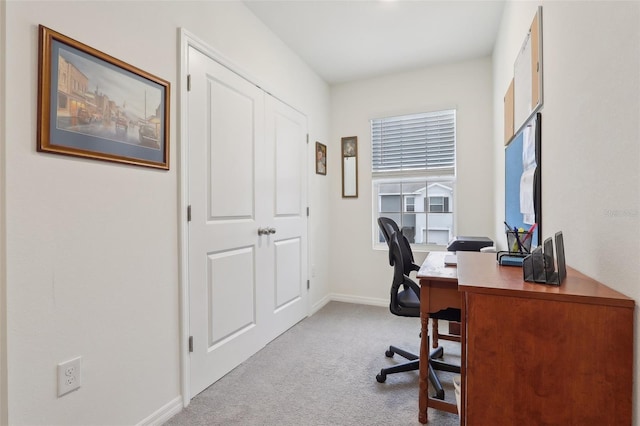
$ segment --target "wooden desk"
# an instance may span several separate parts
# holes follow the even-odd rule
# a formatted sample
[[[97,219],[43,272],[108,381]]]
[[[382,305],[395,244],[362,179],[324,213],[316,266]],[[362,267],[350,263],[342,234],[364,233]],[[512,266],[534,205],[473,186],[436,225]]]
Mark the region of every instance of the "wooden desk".
[[[450,298],[459,300],[462,308],[462,389],[461,425],[509,424],[603,424],[630,425],[632,421],[633,334],[634,300],[570,268],[561,287],[524,282],[521,268],[498,266],[493,253],[458,252],[458,265],[456,270],[442,266],[443,254],[430,254],[418,274],[421,284],[422,332],[421,357],[428,356],[428,340],[425,325],[426,314],[446,300],[442,294],[446,288]],[[427,407],[439,408],[427,395],[428,377],[420,370],[419,421],[427,422]],[[452,284],[457,279],[457,294]]]
[[[429,330],[428,324],[430,312],[435,312],[448,307],[461,308],[462,304],[461,294],[458,290],[457,268],[453,266],[444,266],[444,256],[450,253],[444,252],[430,252],[417,274],[421,288],[420,292],[421,308],[421,336],[420,359],[428,359],[430,351],[428,342]],[[426,363],[421,362],[419,374],[419,421],[427,424],[427,409],[430,407],[457,414],[457,405],[431,398],[428,392],[428,367]],[[464,341],[464,334],[461,334],[461,340]],[[463,326],[460,332],[464,333]]]

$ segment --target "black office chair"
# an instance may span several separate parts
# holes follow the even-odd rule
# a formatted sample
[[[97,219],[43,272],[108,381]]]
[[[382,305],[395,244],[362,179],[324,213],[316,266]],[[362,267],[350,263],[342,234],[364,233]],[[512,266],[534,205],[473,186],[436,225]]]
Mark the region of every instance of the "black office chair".
[[[405,233],[406,227],[401,231],[395,221],[387,217],[378,217],[378,223],[379,227],[388,245],[392,235],[396,232],[402,232],[403,235],[409,239]],[[440,333],[437,319],[432,316],[431,335],[433,349],[437,349],[439,345],[438,343],[439,339],[457,342],[460,342],[460,334]],[[405,263],[404,274],[410,277],[411,271],[418,271],[420,267],[415,263],[413,254],[410,245],[405,243],[406,247],[403,247],[408,254],[410,261],[411,262]],[[450,328],[455,322],[459,326],[459,321],[450,321]],[[390,265],[393,265],[390,251]]]
[[[394,231],[389,240],[390,263],[394,266],[394,273],[391,290],[390,310],[394,315],[409,317],[420,317],[420,302],[419,298],[420,288],[414,281],[405,274],[405,270],[412,270],[411,252],[409,243],[402,233]],[[376,377],[377,382],[384,383],[388,374],[419,370],[419,356],[391,345],[384,355],[391,357],[397,353],[409,361],[405,363],[382,369]],[[444,390],[434,370],[437,370],[460,373],[460,367],[437,360],[443,356],[443,348],[439,347],[430,353],[429,362],[429,378],[435,390],[435,398],[444,399]],[[460,310],[451,308],[429,315],[435,320],[441,319],[452,321],[460,321]],[[381,228],[388,222],[378,220]]]

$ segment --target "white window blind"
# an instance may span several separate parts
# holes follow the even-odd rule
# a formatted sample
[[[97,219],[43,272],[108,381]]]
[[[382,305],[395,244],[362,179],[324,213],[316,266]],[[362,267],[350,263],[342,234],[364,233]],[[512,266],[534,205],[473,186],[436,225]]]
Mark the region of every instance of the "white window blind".
[[[451,110],[440,111],[377,119],[371,120],[372,132],[372,172],[379,175],[391,172],[428,172],[425,174],[453,175],[455,171],[456,110]]]

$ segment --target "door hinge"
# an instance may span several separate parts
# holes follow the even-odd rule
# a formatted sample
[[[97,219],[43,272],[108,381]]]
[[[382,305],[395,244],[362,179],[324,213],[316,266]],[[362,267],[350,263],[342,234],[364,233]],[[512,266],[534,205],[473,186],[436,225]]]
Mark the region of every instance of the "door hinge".
[[[307,132],[306,138],[306,142],[308,145],[309,141],[309,135]]]
[[[191,354],[193,351],[193,336],[189,336],[188,345],[188,349]]]
[[[191,76],[189,73],[187,76],[187,91],[190,91],[191,89]]]
[[[311,289],[310,288],[310,280],[307,280],[307,290]]]
[[[187,221],[190,222],[191,220],[191,206],[190,204],[187,208]]]
[[[308,218],[310,214],[310,209],[308,206],[306,209],[306,214]]]

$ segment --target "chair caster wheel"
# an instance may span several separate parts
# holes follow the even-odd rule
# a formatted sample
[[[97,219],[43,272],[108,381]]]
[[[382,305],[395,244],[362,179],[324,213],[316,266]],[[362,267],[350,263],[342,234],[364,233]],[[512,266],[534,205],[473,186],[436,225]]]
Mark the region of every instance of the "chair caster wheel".
[[[388,349],[385,353],[386,357],[393,357],[394,353],[393,351],[389,350]]]
[[[377,382],[382,383],[384,383],[386,380],[386,374],[385,374],[381,372],[380,374],[376,375],[376,378]]]

